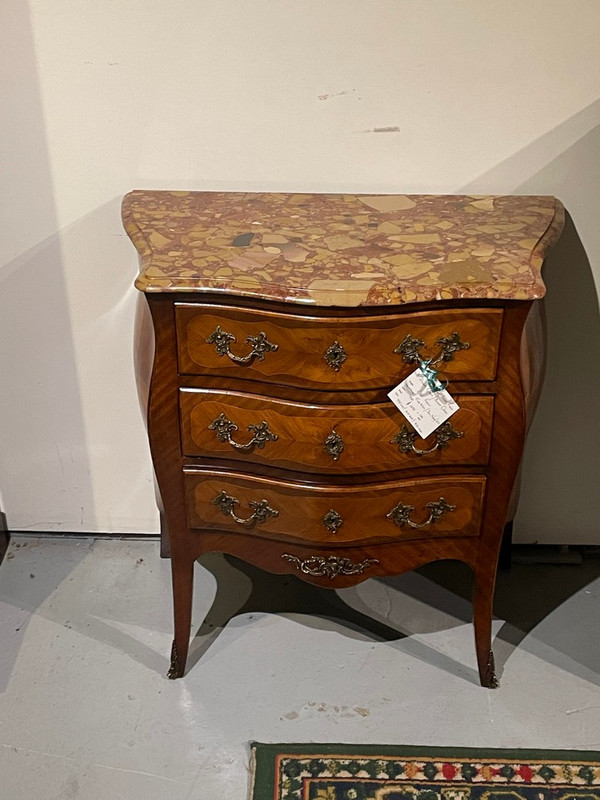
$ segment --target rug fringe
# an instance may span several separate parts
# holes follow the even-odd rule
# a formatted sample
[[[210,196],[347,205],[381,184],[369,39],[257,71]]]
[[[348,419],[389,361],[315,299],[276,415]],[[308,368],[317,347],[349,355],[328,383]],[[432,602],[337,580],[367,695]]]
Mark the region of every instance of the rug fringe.
[[[247,800],[252,800],[254,794],[256,775],[256,747],[254,743],[251,743],[251,748],[249,770],[250,775],[249,786],[249,790],[247,796]]]

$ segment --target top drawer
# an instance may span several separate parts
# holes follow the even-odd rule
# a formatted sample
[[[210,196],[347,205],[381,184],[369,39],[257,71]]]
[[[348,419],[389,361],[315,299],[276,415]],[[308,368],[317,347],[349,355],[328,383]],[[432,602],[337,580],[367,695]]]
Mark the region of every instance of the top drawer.
[[[345,317],[315,317],[201,304],[176,303],[175,308],[180,373],[242,378],[307,388],[321,388],[326,390],[379,388],[394,385],[414,370],[419,358],[439,360],[437,368],[445,378],[466,381],[486,381],[495,379],[502,318],[502,309],[444,310],[377,316]]]

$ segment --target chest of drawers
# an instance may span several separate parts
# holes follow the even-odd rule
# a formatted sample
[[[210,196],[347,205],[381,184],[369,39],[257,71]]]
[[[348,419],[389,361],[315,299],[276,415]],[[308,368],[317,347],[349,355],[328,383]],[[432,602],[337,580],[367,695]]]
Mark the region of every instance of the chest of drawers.
[[[193,562],[206,551],[229,553],[274,573],[291,573],[320,586],[343,588],[373,576],[394,575],[440,558],[465,561],[474,571],[474,623],[477,658],[482,686],[496,685],[491,642],[493,592],[503,528],[512,516],[518,492],[515,486],[526,431],[540,386],[543,361],[540,302],[545,290],[541,275],[542,260],[563,229],[563,207],[552,197],[370,196],[134,191],[124,199],[122,220],[142,259],[136,286],[143,294],[138,330],[137,370],[172,564],[175,629],[170,678],[184,674],[190,632]],[[386,395],[425,360],[436,367],[460,409],[423,441]]]

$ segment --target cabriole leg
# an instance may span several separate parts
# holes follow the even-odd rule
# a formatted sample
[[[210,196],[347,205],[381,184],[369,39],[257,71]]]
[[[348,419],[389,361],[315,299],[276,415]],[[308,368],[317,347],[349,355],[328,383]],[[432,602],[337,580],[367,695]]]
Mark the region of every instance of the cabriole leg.
[[[171,662],[167,677],[172,679],[181,678],[184,674],[189,645],[191,626],[191,612],[192,606],[194,561],[176,554],[172,552],[171,559],[173,590],[174,620],[174,627],[175,631],[171,654]]]
[[[480,681],[483,687],[492,688],[498,688],[498,682],[495,672],[494,657],[491,644],[492,640],[492,624],[493,598],[495,579],[495,569],[491,572],[488,567],[483,569],[477,568],[475,572],[475,579],[473,603],[473,615],[476,651]]]

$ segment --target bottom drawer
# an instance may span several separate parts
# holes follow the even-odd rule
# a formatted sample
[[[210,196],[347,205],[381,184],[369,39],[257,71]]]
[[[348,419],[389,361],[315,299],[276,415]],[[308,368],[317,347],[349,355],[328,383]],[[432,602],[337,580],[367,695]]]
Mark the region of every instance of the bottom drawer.
[[[479,534],[485,480],[483,476],[435,477],[348,487],[308,485],[287,481],[245,476],[231,472],[185,470],[185,478],[189,527],[207,530],[246,533],[266,539],[327,544],[356,544],[450,536],[475,536]]]

